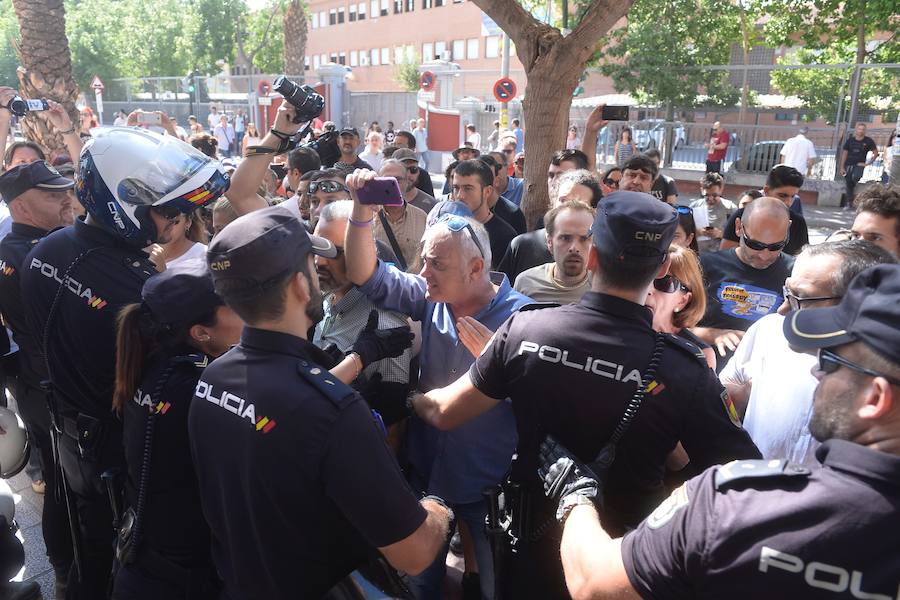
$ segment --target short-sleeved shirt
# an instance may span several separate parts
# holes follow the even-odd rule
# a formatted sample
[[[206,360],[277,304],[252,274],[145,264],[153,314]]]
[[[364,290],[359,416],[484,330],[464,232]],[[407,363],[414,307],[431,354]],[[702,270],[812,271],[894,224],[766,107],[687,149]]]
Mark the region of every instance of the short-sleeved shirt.
[[[790,218],[791,221],[788,232],[789,238],[788,242],[783,251],[787,254],[794,256],[800,253],[803,247],[809,243],[808,228],[807,224],[803,215],[794,211],[790,211]],[[743,214],[743,207],[733,212],[729,218],[723,231],[723,239],[735,242],[740,242],[736,232],[736,219],[741,218]]]
[[[427,491],[455,503],[481,502],[484,487],[499,483],[506,472],[516,443],[514,416],[508,403],[501,404],[461,426],[449,431],[439,431],[413,416],[409,426],[409,458],[415,476]],[[400,271],[379,261],[375,274],[360,288],[376,306],[401,312],[422,323],[419,390],[426,391],[446,386],[463,375],[475,359],[459,338],[454,314],[449,305],[431,301],[426,298],[425,280],[420,276]],[[494,298],[473,317],[489,329],[496,330],[513,313],[532,300],[512,289],[507,278],[500,273],[491,273],[492,282],[498,287]]]
[[[663,174],[660,174],[654,181],[650,193],[652,195],[659,200],[666,202],[668,197],[673,195],[677,197],[678,195],[677,185],[674,179]]]
[[[727,151],[727,145],[730,141],[730,136],[728,132],[724,130],[720,130],[717,134],[713,134],[711,137],[715,145],[726,144],[725,148],[718,149],[714,149],[708,152],[707,160],[712,161],[720,161],[725,159]]]
[[[409,488],[371,412],[361,396],[331,376],[322,364],[328,357],[306,340],[284,333],[245,327],[240,343],[210,365],[201,375],[189,413],[190,450],[197,472],[203,511],[212,533],[212,557],[223,582],[225,596],[233,600],[264,598],[318,598],[359,565],[367,550],[396,543],[414,533],[427,516]]]
[[[592,462],[614,431],[650,362],[656,339],[650,309],[626,300],[590,291],[575,305],[516,312],[495,334],[492,341],[468,372],[473,385],[490,398],[510,398],[516,415],[520,442],[517,451],[524,473],[536,474],[537,449],[546,434],[553,436],[583,462]],[[714,373],[696,356],[697,348],[673,336],[666,336],[656,377],[627,433],[619,443],[616,458],[607,477],[604,512],[606,523],[615,529],[636,525],[662,500],[665,458],[680,440],[697,469],[737,458],[758,458],[760,454],[744,430],[730,416],[723,390]]]
[[[829,440],[816,451],[821,465],[808,470],[778,461],[742,461],[709,470],[679,488],[638,527],[623,538],[620,551],[629,582],[643,598],[702,598],[757,599],[773,594],[780,598],[896,598],[900,568],[900,519],[900,457],[842,440]]]
[[[526,270],[519,274],[514,283],[514,288],[518,291],[538,302],[548,302],[560,304],[566,304],[579,301],[584,294],[590,289],[590,278],[586,276],[579,284],[570,286],[565,286],[557,282],[554,276],[556,262],[551,262]]]
[[[802,134],[798,135],[786,141],[780,153],[784,158],[784,163],[796,168],[800,173],[805,175],[809,169],[809,160],[816,158],[815,148],[812,142]]]
[[[862,140],[858,140],[855,136],[850,136],[844,143],[843,148],[847,153],[845,161],[845,166],[856,165],[861,163],[865,163],[868,152],[872,152],[877,151],[877,147],[873,139],[865,135]]]
[[[706,210],[707,218],[710,227],[717,228],[723,231],[723,235],[730,217],[737,210],[737,206],[731,201],[722,197],[714,206],[710,207],[703,197],[691,203],[691,207],[695,210]],[[700,251],[704,252],[717,251],[720,243],[720,239],[704,235],[702,229],[697,231],[697,240]]]
[[[60,289],[60,280],[79,255],[81,260],[69,272],[68,284],[62,288],[49,331],[47,348],[55,394],[63,412],[71,413],[79,411],[104,420],[109,419],[115,373],[115,320],[124,305],[141,301],[141,291],[144,281],[157,272],[146,253],[125,243],[121,238],[99,227],[77,220],[73,226],[60,229],[43,238],[26,257],[20,272],[22,295],[27,299],[26,316],[33,332],[42,335],[54,300]]]
[[[793,265],[793,258],[783,253],[766,269],[757,269],[746,264],[737,257],[736,248],[703,254],[700,258],[706,286],[707,300],[707,310],[699,326],[746,331],[757,320],[768,314],[774,313],[783,302],[782,289]]]

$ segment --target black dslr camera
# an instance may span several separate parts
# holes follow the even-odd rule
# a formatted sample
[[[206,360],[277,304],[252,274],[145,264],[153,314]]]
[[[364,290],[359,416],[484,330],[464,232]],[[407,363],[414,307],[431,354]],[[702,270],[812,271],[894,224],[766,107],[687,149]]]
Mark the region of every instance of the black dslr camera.
[[[282,75],[277,78],[272,88],[283,96],[285,100],[295,107],[296,111],[296,115],[294,119],[294,123],[308,122],[319,116],[324,108],[324,98],[308,85],[301,86]]]

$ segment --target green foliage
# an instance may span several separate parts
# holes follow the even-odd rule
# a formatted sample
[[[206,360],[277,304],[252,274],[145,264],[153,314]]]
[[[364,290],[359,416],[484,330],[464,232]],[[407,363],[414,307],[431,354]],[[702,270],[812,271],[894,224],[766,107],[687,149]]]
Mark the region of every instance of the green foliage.
[[[727,72],[691,68],[706,65],[729,64],[731,45],[741,41],[739,11],[730,0],[637,0],[629,13],[627,26],[611,33],[607,48],[594,61],[604,74],[611,77],[616,89],[630,93],[643,103],[667,105],[681,109],[697,106],[734,106],[740,98],[740,91],[730,83]]]
[[[781,45],[796,45],[797,35],[804,47],[789,54],[781,63],[803,65],[855,63],[857,59],[857,33],[862,23],[866,42],[862,61],[868,63],[895,63],[900,61],[900,43],[895,32],[900,31],[900,20],[896,0],[786,0],[767,0],[765,8],[771,19],[765,24],[765,34],[770,43]],[[848,86],[852,69],[846,69],[777,71],[772,73],[772,83],[782,94],[799,96],[810,111],[832,123],[835,119],[840,101],[848,107],[850,100]],[[888,98],[892,99],[890,110],[900,109],[900,69],[863,69],[860,89],[859,104],[861,110],[883,110]]]
[[[261,9],[249,14],[246,19],[246,31],[248,39],[247,45],[255,49],[262,40],[270,14],[274,10],[278,10],[266,37],[266,43],[262,45],[253,59],[254,65],[264,73],[283,73],[284,55],[284,31],[282,22],[285,6],[277,5]]]
[[[420,88],[420,74],[418,68],[420,63],[417,53],[412,56],[405,56],[402,61],[395,66],[393,79],[406,91],[411,92],[417,92]]]
[[[18,87],[18,80],[16,74],[16,69],[20,65],[11,41],[18,36],[18,22],[10,0],[0,0],[0,86]]]

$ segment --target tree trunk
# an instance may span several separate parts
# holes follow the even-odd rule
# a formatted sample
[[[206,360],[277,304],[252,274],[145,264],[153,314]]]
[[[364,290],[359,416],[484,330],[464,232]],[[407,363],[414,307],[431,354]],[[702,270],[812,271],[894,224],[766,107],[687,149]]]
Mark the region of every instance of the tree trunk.
[[[65,29],[65,10],[62,0],[13,0],[20,30],[20,37],[16,44],[16,50],[21,63],[18,73],[20,92],[24,98],[47,98],[57,101],[65,107],[77,129],[80,124],[79,114],[74,104],[79,91],[72,75],[71,56]],[[24,135],[52,153],[66,149],[62,137],[48,121],[31,113],[21,123]]]
[[[284,64],[285,74],[297,77],[300,82],[304,81],[305,73],[304,57],[308,31],[305,7],[302,0],[292,0],[288,6],[283,19],[284,39]]]

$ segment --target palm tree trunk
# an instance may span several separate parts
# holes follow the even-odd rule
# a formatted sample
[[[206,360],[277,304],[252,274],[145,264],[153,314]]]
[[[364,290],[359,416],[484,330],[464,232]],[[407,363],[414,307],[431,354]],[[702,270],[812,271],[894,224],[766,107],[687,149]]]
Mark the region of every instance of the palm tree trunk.
[[[71,55],[65,29],[65,10],[62,0],[12,0],[19,24],[20,37],[16,44],[16,50],[21,63],[18,73],[21,95],[26,98],[48,98],[61,103],[66,109],[76,128],[81,124],[75,104],[78,93],[78,89],[72,75]],[[47,121],[32,114],[22,120],[22,128],[25,135],[51,152],[62,150],[66,147],[59,133]]]
[[[292,0],[285,12],[283,23],[284,33],[284,67],[286,75],[297,76],[302,83],[305,73],[304,56],[308,30],[305,7],[302,0]]]

